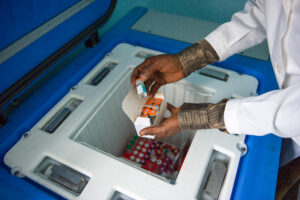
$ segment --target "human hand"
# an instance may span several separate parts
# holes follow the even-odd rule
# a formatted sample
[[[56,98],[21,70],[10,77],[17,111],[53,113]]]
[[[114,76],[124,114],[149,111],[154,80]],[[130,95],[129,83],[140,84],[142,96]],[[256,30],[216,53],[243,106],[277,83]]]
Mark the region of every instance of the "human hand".
[[[166,119],[158,126],[154,126],[145,128],[140,131],[140,134],[141,136],[146,135],[154,135],[158,138],[161,138],[168,137],[175,134],[179,132],[180,130],[178,119],[178,113],[180,108],[181,107],[177,108],[172,105],[168,103],[167,105],[167,109],[171,112],[171,117],[170,117]]]
[[[154,96],[160,87],[165,84],[175,82],[180,80],[184,78],[184,73],[182,65],[180,61],[176,55],[166,54],[162,54],[164,55],[160,55],[147,58],[144,62],[137,66],[134,70],[131,77],[131,82],[134,87],[137,79],[140,79],[145,82],[145,85],[149,95]]]

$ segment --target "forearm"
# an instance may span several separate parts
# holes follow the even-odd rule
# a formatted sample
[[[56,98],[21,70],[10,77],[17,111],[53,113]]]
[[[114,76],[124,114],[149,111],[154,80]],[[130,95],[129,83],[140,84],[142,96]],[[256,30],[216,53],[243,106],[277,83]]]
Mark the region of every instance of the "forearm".
[[[193,130],[202,129],[209,129],[214,128],[219,129],[223,131],[226,131],[226,129],[224,121],[224,112],[226,103],[229,99],[223,99],[223,100],[216,104],[212,104],[206,103],[198,104],[186,103],[181,106],[179,112],[178,116],[179,124],[181,130],[185,130],[189,129]]]

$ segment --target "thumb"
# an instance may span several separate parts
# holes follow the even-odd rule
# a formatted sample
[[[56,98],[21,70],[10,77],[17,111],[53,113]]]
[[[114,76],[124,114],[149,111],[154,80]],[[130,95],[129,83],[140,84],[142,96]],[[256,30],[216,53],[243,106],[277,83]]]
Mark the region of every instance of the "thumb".
[[[172,113],[174,113],[176,111],[176,107],[169,103],[167,103],[167,109]]]
[[[162,131],[161,129],[163,128],[159,126],[151,126],[153,127],[148,127],[141,130],[140,133],[141,136],[148,135],[154,135],[158,136]]]

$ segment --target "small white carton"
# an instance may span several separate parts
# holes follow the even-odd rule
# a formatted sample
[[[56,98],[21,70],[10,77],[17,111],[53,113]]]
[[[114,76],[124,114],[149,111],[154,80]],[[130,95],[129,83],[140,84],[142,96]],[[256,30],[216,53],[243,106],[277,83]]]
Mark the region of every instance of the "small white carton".
[[[122,103],[122,108],[124,112],[134,124],[137,132],[138,136],[140,136],[139,132],[146,127],[159,125],[163,119],[166,111],[167,105],[166,101],[165,101],[163,93],[159,90],[154,97],[154,98],[158,98],[162,99],[162,100],[159,111],[152,125],[151,125],[150,118],[144,117],[139,117],[139,114],[140,108],[144,106],[148,98],[139,98],[137,94],[136,88],[132,88],[129,92],[125,98]],[[155,136],[149,135],[144,136],[145,137],[153,139],[155,138]]]

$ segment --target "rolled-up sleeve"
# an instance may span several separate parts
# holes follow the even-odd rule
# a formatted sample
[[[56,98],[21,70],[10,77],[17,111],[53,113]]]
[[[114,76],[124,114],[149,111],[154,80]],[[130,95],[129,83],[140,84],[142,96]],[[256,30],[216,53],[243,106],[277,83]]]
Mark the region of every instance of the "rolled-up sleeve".
[[[221,25],[215,30],[211,33],[205,38],[213,47],[219,56],[221,61],[234,54],[260,43],[266,39],[265,22],[264,9],[262,5],[264,3],[256,3],[251,1],[247,1],[245,5],[244,10],[236,13],[232,17],[231,21]]]
[[[299,138],[297,142],[300,146],[300,121],[299,123],[300,115],[300,82],[284,89],[272,91],[259,96],[245,98],[243,99],[234,99],[227,102],[224,115],[224,120],[226,128],[229,133],[239,134],[260,135],[271,133],[281,137]]]

